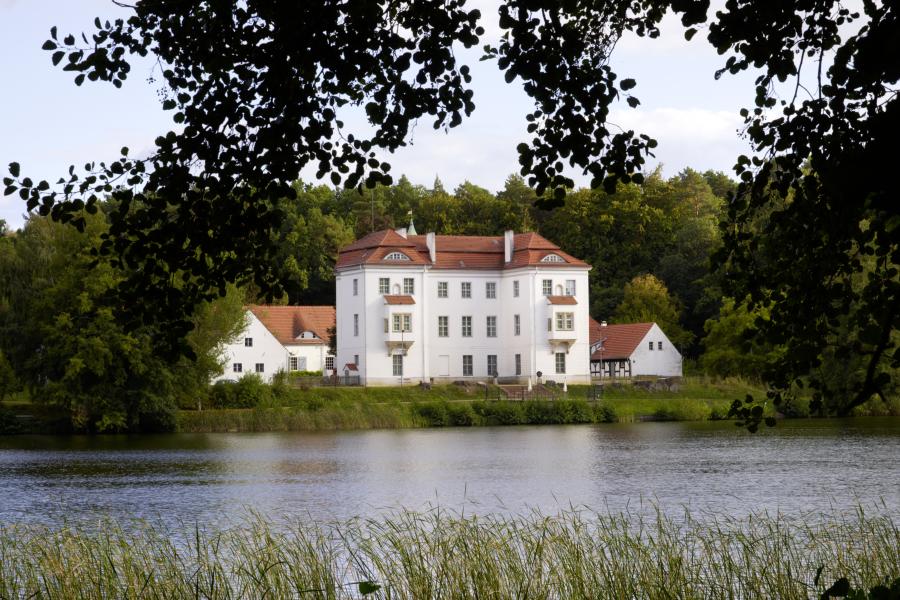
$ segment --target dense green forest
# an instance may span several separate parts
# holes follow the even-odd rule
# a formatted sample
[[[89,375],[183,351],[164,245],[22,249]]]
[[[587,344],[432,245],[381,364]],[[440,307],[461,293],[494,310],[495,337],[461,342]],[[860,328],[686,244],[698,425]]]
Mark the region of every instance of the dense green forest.
[[[562,206],[552,209],[518,176],[510,176],[497,194],[466,181],[450,192],[437,179],[429,188],[401,178],[397,184],[361,191],[296,182],[297,197],[276,202],[281,226],[271,232],[279,250],[274,268],[287,293],[278,302],[294,304],[334,303],[334,262],[339,248],[371,230],[407,225],[412,215],[417,229],[445,234],[498,235],[505,230],[536,231],[591,264],[591,313],[595,318],[614,322],[657,321],[695,368],[712,375],[757,377],[779,350],[753,338],[757,320],[767,316],[761,311],[749,312],[741,299],[724,298],[719,285],[722,274],[712,269],[711,255],[722,245],[720,227],[726,198],[736,185],[723,173],[686,170],[666,180],[657,169],[640,184],[621,185],[615,193],[584,189],[569,192]],[[228,289],[220,300],[201,305],[192,318],[193,328],[185,341],[194,359],[154,353],[162,326],[152,323],[123,323],[116,317],[114,287],[128,275],[126,266],[96,251],[108,227],[108,206],[88,218],[84,232],[39,216],[31,216],[20,231],[5,231],[0,239],[0,398],[26,388],[35,401],[66,413],[74,429],[90,431],[164,430],[173,428],[175,409],[202,403],[210,376],[217,371],[218,346],[242,327],[242,303],[261,301],[253,285]],[[832,376],[854,377],[852,364]],[[838,363],[830,353],[823,364],[831,370]]]

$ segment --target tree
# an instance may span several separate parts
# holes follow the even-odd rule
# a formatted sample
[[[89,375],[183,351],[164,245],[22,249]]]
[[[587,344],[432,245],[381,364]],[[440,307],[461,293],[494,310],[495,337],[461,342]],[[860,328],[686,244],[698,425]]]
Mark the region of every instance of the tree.
[[[18,381],[15,373],[11,365],[2,350],[0,350],[0,402],[10,395],[18,389]]]
[[[474,110],[469,69],[455,59],[454,44],[475,47],[483,31],[478,10],[466,10],[464,0],[365,3],[322,0],[301,3],[189,0],[182,2],[139,2],[130,18],[96,23],[96,32],[81,47],[73,35],[59,36],[55,27],[44,46],[80,86],[86,80],[120,84],[129,74],[131,54],[156,54],[167,89],[163,104],[180,128],[158,137],[156,150],[145,160],[127,158],[88,166],[85,174],[72,169],[56,186],[22,177],[15,162],[4,180],[5,194],[19,193],[30,209],[82,228],[103,194],[112,193],[117,203],[99,251],[129,267],[112,305],[120,321],[164,323],[173,350],[180,351],[192,307],[234,282],[254,281],[268,297],[280,296],[279,280],[269,267],[281,214],[271,203],[289,194],[303,166],[314,165],[337,186],[391,184],[390,167],[381,157],[408,142],[415,121],[432,116],[435,128],[452,129]],[[559,2],[555,0],[504,0],[499,7],[501,42],[485,51],[511,82],[518,80],[535,102],[526,127],[531,139],[518,145],[521,173],[540,196],[549,191],[558,203],[574,185],[564,171],[567,166],[590,175],[592,187],[612,192],[618,183],[643,182],[642,168],[657,143],[645,134],[617,130],[606,121],[615,102],[638,106],[633,78],[621,78],[610,67],[614,47],[626,32],[653,39],[667,11],[679,15],[688,40],[705,27],[705,40],[726,57],[716,76],[759,68],[753,107],[743,110],[747,135],[758,156],[737,158],[741,182],[728,209],[729,222],[719,262],[729,272],[729,295],[771,305],[772,319],[764,334],[792,348],[768,373],[776,393],[817,366],[815,347],[833,333],[839,316],[851,313],[859,336],[854,350],[867,357],[867,373],[845,405],[847,411],[879,391],[891,377],[878,365],[900,363],[900,351],[891,339],[900,319],[900,286],[895,273],[900,254],[891,162],[900,119],[897,60],[900,23],[896,2],[865,2],[859,15],[836,1],[775,3],[759,0],[733,0],[711,15],[709,1],[653,0],[642,2]],[[846,280],[859,272],[859,255],[876,255],[880,264],[864,289],[854,293]],[[369,128],[350,132],[342,117],[352,109],[364,109]],[[765,228],[748,231],[760,211],[772,215]],[[773,191],[793,201],[772,212]],[[184,269],[189,277],[175,286],[173,272]]]
[[[729,298],[724,301],[718,315],[705,323],[706,336],[704,340],[705,351],[700,360],[701,367],[709,373],[724,376],[741,376],[759,380],[766,367],[784,350],[770,347],[759,337],[759,329],[756,323],[758,319],[768,319],[768,313],[760,307],[750,311],[746,303],[738,303]]]
[[[619,323],[650,322],[656,322],[666,335],[677,347],[682,348],[691,343],[693,336],[682,328],[679,323],[681,310],[678,300],[669,293],[665,285],[658,278],[648,274],[636,277],[624,286],[623,300],[616,309],[614,322]]]

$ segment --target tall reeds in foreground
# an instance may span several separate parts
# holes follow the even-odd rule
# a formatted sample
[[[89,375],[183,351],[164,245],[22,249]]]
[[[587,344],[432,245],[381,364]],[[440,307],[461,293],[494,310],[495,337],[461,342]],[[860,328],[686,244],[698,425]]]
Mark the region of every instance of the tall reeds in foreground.
[[[900,577],[900,532],[891,517],[866,515],[863,511],[798,519],[760,514],[743,519],[686,516],[678,521],[661,515],[599,514],[584,510],[565,511],[553,516],[463,516],[437,509],[427,512],[400,512],[375,520],[357,519],[334,525],[274,522],[255,515],[239,526],[218,531],[172,531],[146,524],[122,526],[104,521],[97,528],[20,526],[0,526],[0,598],[356,598],[367,592],[371,598],[399,599],[458,598],[536,599],[548,598],[813,598],[840,577],[847,577],[854,587],[867,588]]]

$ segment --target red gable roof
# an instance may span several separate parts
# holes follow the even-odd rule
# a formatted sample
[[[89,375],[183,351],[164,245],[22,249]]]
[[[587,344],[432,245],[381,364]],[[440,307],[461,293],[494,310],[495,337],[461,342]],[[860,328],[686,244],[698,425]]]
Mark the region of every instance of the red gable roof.
[[[602,352],[598,350],[592,354],[591,360],[610,359],[625,359],[630,357],[655,323],[640,323],[608,325],[603,326],[595,320],[590,319],[589,336],[591,348],[602,342]]]
[[[556,267],[576,266],[589,268],[588,264],[564,252],[556,245],[536,233],[514,234],[513,254],[509,263],[504,261],[504,236],[463,236],[435,235],[436,260],[432,263],[427,245],[427,235],[412,235],[405,238],[391,229],[369,234],[340,250],[336,269],[366,264],[385,264],[384,259],[391,251],[401,251],[409,257],[411,261],[390,261],[386,264],[403,265],[429,265],[437,269],[489,269],[496,270],[529,266]],[[549,254],[559,255],[564,262],[540,262]]]
[[[277,339],[283,345],[318,344],[327,343],[329,335],[328,329],[334,327],[336,320],[334,306],[282,306],[252,305],[247,307]],[[319,339],[307,338],[297,340],[298,336],[307,331],[314,333]]]

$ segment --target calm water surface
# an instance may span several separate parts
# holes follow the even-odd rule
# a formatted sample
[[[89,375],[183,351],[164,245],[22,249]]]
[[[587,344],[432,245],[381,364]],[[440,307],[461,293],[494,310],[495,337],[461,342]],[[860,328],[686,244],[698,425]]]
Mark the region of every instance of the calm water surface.
[[[727,423],[646,423],[630,425],[560,426],[310,433],[175,435],[140,437],[0,437],[0,522],[92,520],[100,516],[159,519],[170,524],[187,523],[210,524],[243,517],[249,508],[271,515],[327,521],[355,516],[371,516],[400,507],[421,509],[435,504],[468,512],[524,512],[534,508],[551,512],[574,505],[606,510],[636,509],[651,500],[675,517],[685,508],[741,516],[752,510],[777,510],[791,514],[850,509],[859,503],[879,511],[900,515],[900,419],[784,421],[775,429],[752,435]]]

